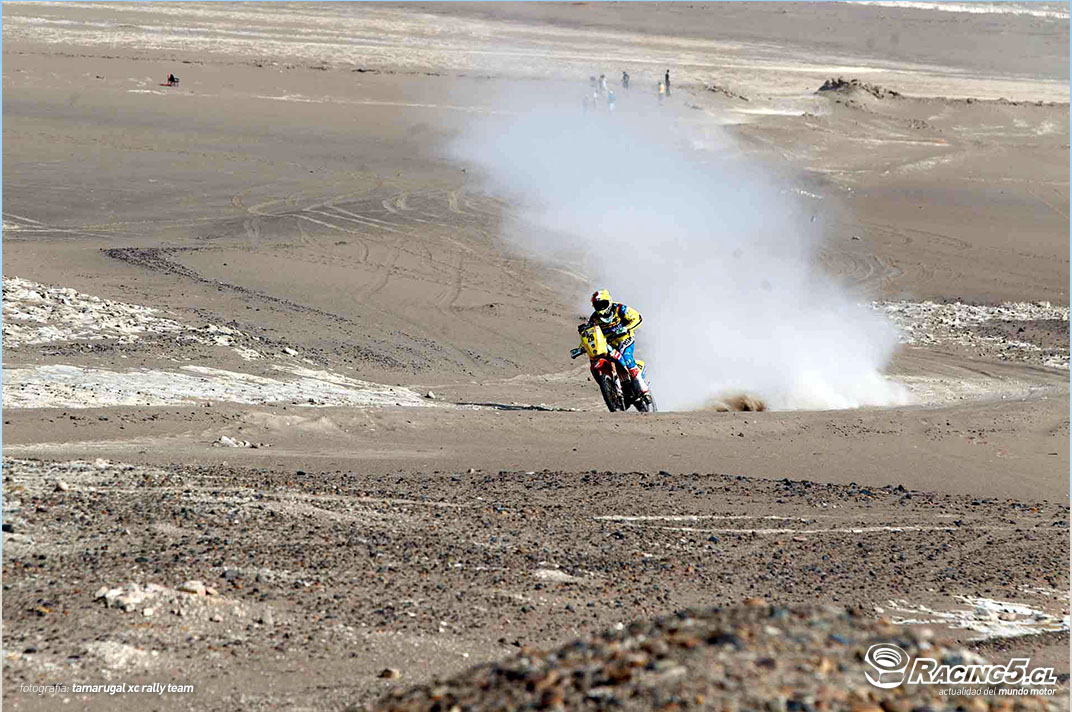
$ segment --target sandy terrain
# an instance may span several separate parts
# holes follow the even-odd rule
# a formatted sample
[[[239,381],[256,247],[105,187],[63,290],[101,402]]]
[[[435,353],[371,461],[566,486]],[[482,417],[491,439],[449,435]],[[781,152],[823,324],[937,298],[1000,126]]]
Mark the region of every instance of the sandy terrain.
[[[1068,4],[788,4],[292,5],[4,4],[3,533],[4,703],[18,709],[145,709],[142,695],[20,691],[19,685],[122,682],[192,684],[195,691],[154,697],[157,709],[344,709],[529,649],[553,650],[573,639],[684,609],[762,601],[829,622],[815,605],[850,606],[865,618],[850,648],[882,626],[926,627],[995,661],[1021,651],[1063,673],[1059,704],[1068,709],[1069,207]],[[884,374],[910,405],[817,411],[726,412],[721,408],[608,418],[584,366],[568,358],[589,278],[510,249],[502,233],[519,209],[445,149],[478,118],[525,111],[525,95],[504,107],[504,91],[581,98],[591,75],[606,72],[619,95],[619,113],[654,111],[653,86],[670,66],[674,93],[658,110],[676,125],[726,136],[745,159],[795,183],[795,196],[827,227],[817,263],[898,328],[901,346]],[[707,695],[706,683],[675,692],[662,677],[650,695]],[[631,71],[633,90],[617,87],[622,68]],[[836,76],[859,81],[816,91]]]

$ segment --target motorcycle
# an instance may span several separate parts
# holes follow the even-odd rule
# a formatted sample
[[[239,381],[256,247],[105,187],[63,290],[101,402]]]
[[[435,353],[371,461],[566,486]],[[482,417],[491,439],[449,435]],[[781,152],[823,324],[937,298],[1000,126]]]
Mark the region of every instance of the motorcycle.
[[[646,394],[639,393],[628,370],[622,362],[621,351],[609,344],[601,328],[597,325],[581,325],[578,330],[581,338],[581,347],[571,349],[571,359],[586,355],[590,358],[590,369],[593,377],[600,387],[605,402],[610,412],[625,411],[631,406],[636,408],[640,412],[656,412],[656,404],[650,391]],[[637,358],[636,363],[642,374],[645,374],[645,363]]]

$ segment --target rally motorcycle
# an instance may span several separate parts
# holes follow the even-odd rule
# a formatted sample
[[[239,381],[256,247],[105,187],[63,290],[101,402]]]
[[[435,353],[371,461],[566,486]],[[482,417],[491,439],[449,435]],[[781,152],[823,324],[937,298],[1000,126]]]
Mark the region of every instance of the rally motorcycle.
[[[592,376],[599,385],[605,402],[610,412],[626,411],[631,405],[641,412],[656,412],[656,405],[650,390],[648,394],[640,394],[637,390],[627,368],[621,361],[621,354],[619,350],[608,343],[602,329],[597,325],[583,325],[578,329],[581,337],[581,347],[570,350],[572,359],[586,354],[589,358]],[[646,366],[642,360],[636,359],[636,365],[644,376]]]

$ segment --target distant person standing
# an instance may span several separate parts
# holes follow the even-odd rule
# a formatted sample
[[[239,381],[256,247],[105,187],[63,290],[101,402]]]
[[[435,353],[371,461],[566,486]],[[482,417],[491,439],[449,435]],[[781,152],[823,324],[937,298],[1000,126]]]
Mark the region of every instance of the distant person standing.
[[[629,89],[629,76],[628,72],[623,70],[622,75],[622,79],[621,84],[624,89]]]
[[[665,90],[666,96],[670,97],[671,82],[669,69],[667,69],[665,73]]]
[[[607,82],[605,74],[601,74],[599,78],[599,92],[604,95],[608,90]]]

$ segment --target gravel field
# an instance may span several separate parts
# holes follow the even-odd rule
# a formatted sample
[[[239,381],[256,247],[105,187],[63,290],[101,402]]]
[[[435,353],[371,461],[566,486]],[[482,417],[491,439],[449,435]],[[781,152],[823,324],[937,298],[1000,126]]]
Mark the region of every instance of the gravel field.
[[[1069,3],[99,3],[75,3],[18,2],[3,5],[3,706],[15,710],[693,709],[786,710],[1069,709]],[[593,289],[604,286],[646,316],[636,342],[663,413],[607,413],[586,364],[568,358]],[[871,686],[867,650],[876,639],[951,661],[1027,659],[1056,671],[1055,695],[966,694],[954,686]],[[551,106],[553,118],[525,131],[562,130],[518,149],[503,126]],[[656,93],[669,70],[673,93]]]
[[[852,636],[824,666],[851,666],[830,680],[825,700],[835,706],[867,681],[840,686],[860,669],[851,651],[878,631],[863,619],[884,617],[887,631],[909,629],[890,622],[922,619],[962,645],[991,636],[1064,631],[1068,630],[1068,506],[912,491],[899,486],[871,487],[754,479],[715,474],[514,472],[401,473],[376,477],[349,472],[247,470],[230,467],[147,467],[100,461],[55,463],[7,459],[3,468],[7,684],[45,684],[60,677],[198,682],[196,694],[172,700],[192,709],[266,709],[303,704],[288,680],[299,673],[310,687],[323,688],[317,705],[365,704],[387,689],[434,671],[450,673],[524,649],[547,649],[565,638],[690,607],[729,606],[747,600],[770,607],[828,602],[857,610],[856,619],[816,614],[815,626]],[[672,697],[724,701],[733,689],[687,674],[687,686],[612,693],[640,708]],[[779,656],[775,636],[760,634],[751,654],[777,658],[779,671],[794,671],[796,659],[825,654],[798,640],[787,660]],[[568,706],[602,704],[589,689],[606,684],[595,678],[558,693]],[[817,680],[800,689],[773,672],[764,682],[802,700],[816,695]],[[255,690],[236,690],[246,670],[268,670],[275,681]],[[713,621],[754,628],[756,610],[720,612]],[[518,687],[479,706],[510,709],[509,694],[531,694]],[[357,689],[331,684],[343,665]],[[807,629],[811,613],[789,619]],[[532,669],[549,673],[556,666],[545,660]],[[464,709],[473,693],[456,692]],[[704,665],[703,656],[678,664]]]

